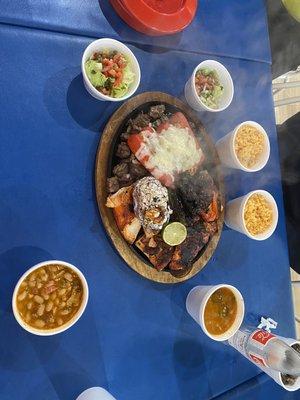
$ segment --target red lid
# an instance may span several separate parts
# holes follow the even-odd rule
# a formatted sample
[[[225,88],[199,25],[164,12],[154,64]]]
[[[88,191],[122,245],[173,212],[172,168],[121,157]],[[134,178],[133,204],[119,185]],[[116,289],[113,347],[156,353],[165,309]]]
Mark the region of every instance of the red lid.
[[[139,31],[151,35],[163,35],[176,33],[184,29],[193,20],[197,7],[197,0],[110,0],[118,13],[130,26]]]
[[[115,10],[124,21],[130,26],[134,29],[142,33],[148,34],[150,35],[152,34],[148,32],[147,27],[143,25],[140,21],[135,18],[130,14],[122,2],[122,0],[110,0],[111,3]]]

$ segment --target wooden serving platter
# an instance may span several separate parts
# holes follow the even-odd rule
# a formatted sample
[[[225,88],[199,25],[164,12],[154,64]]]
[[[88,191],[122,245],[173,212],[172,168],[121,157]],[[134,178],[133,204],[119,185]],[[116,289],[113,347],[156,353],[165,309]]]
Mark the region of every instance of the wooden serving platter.
[[[224,188],[222,176],[220,170],[220,161],[216,151],[214,145],[197,116],[189,107],[178,99],[165,93],[159,92],[146,92],[132,98],[123,104],[112,116],[108,122],[102,134],[97,151],[95,170],[95,182],[97,201],[102,220],[106,230],[112,242],[120,255],[131,268],[144,277],[157,282],[171,284],[184,281],[192,277],[200,271],[208,262],[215,250],[222,231],[224,220]],[[187,118],[195,127],[194,131],[200,142],[201,146],[206,158],[205,166],[213,178],[220,194],[221,210],[218,221],[218,230],[199,254],[191,268],[180,273],[173,272],[168,270],[164,271],[157,271],[146,258],[134,245],[129,245],[123,238],[116,224],[112,210],[105,206],[107,196],[106,183],[107,177],[111,177],[114,150],[119,136],[122,132],[128,120],[138,112],[147,109],[152,105],[158,104],[165,104],[168,111],[180,111],[184,113]]]

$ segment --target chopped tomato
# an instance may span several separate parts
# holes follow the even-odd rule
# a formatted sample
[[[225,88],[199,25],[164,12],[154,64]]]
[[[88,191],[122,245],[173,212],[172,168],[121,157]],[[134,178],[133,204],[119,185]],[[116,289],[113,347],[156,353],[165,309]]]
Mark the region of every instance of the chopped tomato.
[[[108,72],[108,73],[110,76],[115,77],[117,73],[114,69],[110,69]]]
[[[122,71],[118,71],[115,76],[116,78],[116,82],[115,80],[114,86],[116,86],[116,87],[120,85],[121,84],[123,79],[123,75]]]

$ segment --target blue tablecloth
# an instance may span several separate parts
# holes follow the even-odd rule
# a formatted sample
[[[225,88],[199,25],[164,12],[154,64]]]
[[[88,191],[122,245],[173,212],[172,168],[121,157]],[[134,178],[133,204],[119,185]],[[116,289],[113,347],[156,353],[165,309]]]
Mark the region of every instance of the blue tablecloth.
[[[91,39],[76,36],[2,25],[0,29],[0,87],[0,219],[1,223],[0,258],[1,283],[0,298],[0,400],[74,400],[81,390],[94,385],[105,386],[118,400],[196,400],[211,399],[256,376],[260,371],[231,348],[209,340],[185,311],[185,299],[188,292],[195,285],[227,282],[238,287],[244,295],[247,311],[256,315],[265,314],[279,321],[278,334],[294,336],[293,316],[289,278],[289,268],[271,87],[269,64],[238,59],[212,57],[226,65],[234,79],[235,95],[231,106],[222,113],[200,113],[199,117],[214,141],[244,120],[253,119],[262,124],[270,135],[272,157],[263,172],[250,174],[234,171],[225,171],[229,199],[255,188],[265,188],[273,194],[279,207],[279,223],[275,233],[268,241],[257,242],[225,228],[214,256],[202,272],[188,282],[172,286],[166,286],[145,280],[126,266],[109,242],[101,223],[96,204],[93,180],[95,156],[101,130],[118,104],[97,102],[85,92],[80,71],[81,54]],[[86,276],[90,287],[90,300],[84,315],[72,329],[55,337],[38,337],[25,332],[14,319],[11,309],[11,296],[18,277],[28,268],[38,262],[46,259],[62,259],[77,265]],[[160,90],[182,98],[185,82],[196,65],[209,56],[188,52],[169,51],[154,53],[145,48],[131,46],[141,65],[142,79],[139,91]]]
[[[181,33],[167,37],[153,38],[138,33],[126,25],[118,16],[110,4],[109,0],[21,0],[0,0],[0,22],[11,24],[33,27],[61,32],[72,33],[94,37],[110,37],[138,44],[147,44],[170,48],[177,50],[185,50],[270,62],[270,54],[264,0],[253,0],[249,1],[237,0],[200,0],[196,17],[190,26]]]
[[[221,395],[214,399],[217,400],[255,400],[259,399],[286,400],[299,400],[300,396],[299,391],[293,392],[288,392],[278,385],[276,385],[272,379],[266,374],[262,373],[246,382]]]

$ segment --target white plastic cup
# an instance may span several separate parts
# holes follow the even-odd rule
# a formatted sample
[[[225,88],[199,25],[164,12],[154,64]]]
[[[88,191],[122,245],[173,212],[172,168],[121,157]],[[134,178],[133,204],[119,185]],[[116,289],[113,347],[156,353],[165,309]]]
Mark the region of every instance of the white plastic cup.
[[[248,172],[256,172],[260,170],[265,166],[268,161],[270,154],[270,144],[268,136],[266,132],[262,126],[256,122],[252,121],[245,121],[240,124],[232,131],[217,141],[216,146],[217,151],[220,159],[222,163],[228,167],[242,170]],[[264,137],[264,150],[254,166],[250,168],[244,166],[239,160],[235,151],[235,141],[236,135],[240,127],[244,125],[250,125],[254,127],[262,133]]]
[[[194,110],[199,111],[204,111],[217,112],[225,110],[231,103],[233,98],[234,92],[234,87],[232,79],[230,74],[224,65],[214,60],[206,60],[197,65],[188,81],[185,86],[185,97],[187,102]],[[196,91],[195,82],[195,78],[196,72],[201,68],[207,68],[214,69],[217,73],[219,77],[220,83],[224,89],[223,93],[219,100],[219,107],[215,109],[207,106],[200,99]]]
[[[29,269],[21,276],[16,285],[13,293],[12,302],[12,307],[14,316],[23,329],[33,334],[41,336],[49,336],[57,334],[62,332],[68,329],[76,323],[82,315],[85,310],[88,301],[89,293],[88,285],[86,280],[84,276],[80,270],[76,267],[70,263],[58,260],[49,260],[35,265]],[[24,279],[31,273],[35,270],[47,265],[51,265],[52,264],[56,264],[64,266],[69,268],[75,272],[78,276],[82,284],[83,290],[83,295],[81,304],[79,309],[75,315],[67,322],[59,327],[52,329],[41,329],[35,328],[25,322],[21,317],[17,308],[17,296],[19,288]]]
[[[140,67],[138,62],[135,56],[131,50],[127,46],[120,42],[114,39],[108,38],[104,38],[93,41],[89,44],[85,50],[82,57],[81,67],[83,78],[84,84],[87,91],[95,98],[102,101],[109,101],[118,102],[123,101],[127,99],[133,95],[137,89],[140,83],[141,76]],[[119,98],[115,98],[105,95],[97,90],[91,83],[86,73],[85,68],[85,62],[96,52],[107,50],[117,51],[123,54],[129,60],[132,70],[135,74],[134,81],[130,86],[125,96]]]
[[[272,369],[268,367],[259,366],[263,372],[264,372],[270,376],[274,381],[288,391],[295,391],[299,389],[300,389],[300,377],[298,377],[293,385],[285,385],[282,380],[282,374],[279,372]],[[280,339],[286,343],[290,346],[294,345],[295,344],[300,344],[300,341],[294,340],[296,339],[282,337],[280,336],[276,336]]]
[[[233,286],[225,284],[221,284],[213,286],[197,286],[192,289],[189,293],[186,300],[186,308],[191,317],[200,325],[204,333],[209,337],[214,340],[219,341],[226,341],[236,333],[240,327],[242,323],[244,316],[244,301],[242,296],[240,292]],[[224,333],[220,335],[214,335],[208,332],[205,325],[204,320],[204,313],[207,302],[210,297],[214,292],[221,288],[227,288],[231,290],[235,296],[237,303],[237,315],[235,320],[231,327]]]
[[[100,387],[93,387],[86,390],[79,395],[76,400],[116,400],[111,394],[104,389]]]
[[[264,190],[254,190],[245,195],[232,200],[227,203],[225,209],[225,224],[230,228],[240,232],[246,235],[252,239],[260,241],[268,238],[272,235],[276,228],[278,221],[278,210],[276,202],[272,195],[268,192]],[[273,215],[273,220],[271,225],[268,230],[260,234],[253,235],[247,230],[245,222],[244,215],[245,206],[248,200],[253,194],[259,194],[263,195],[272,207]]]

